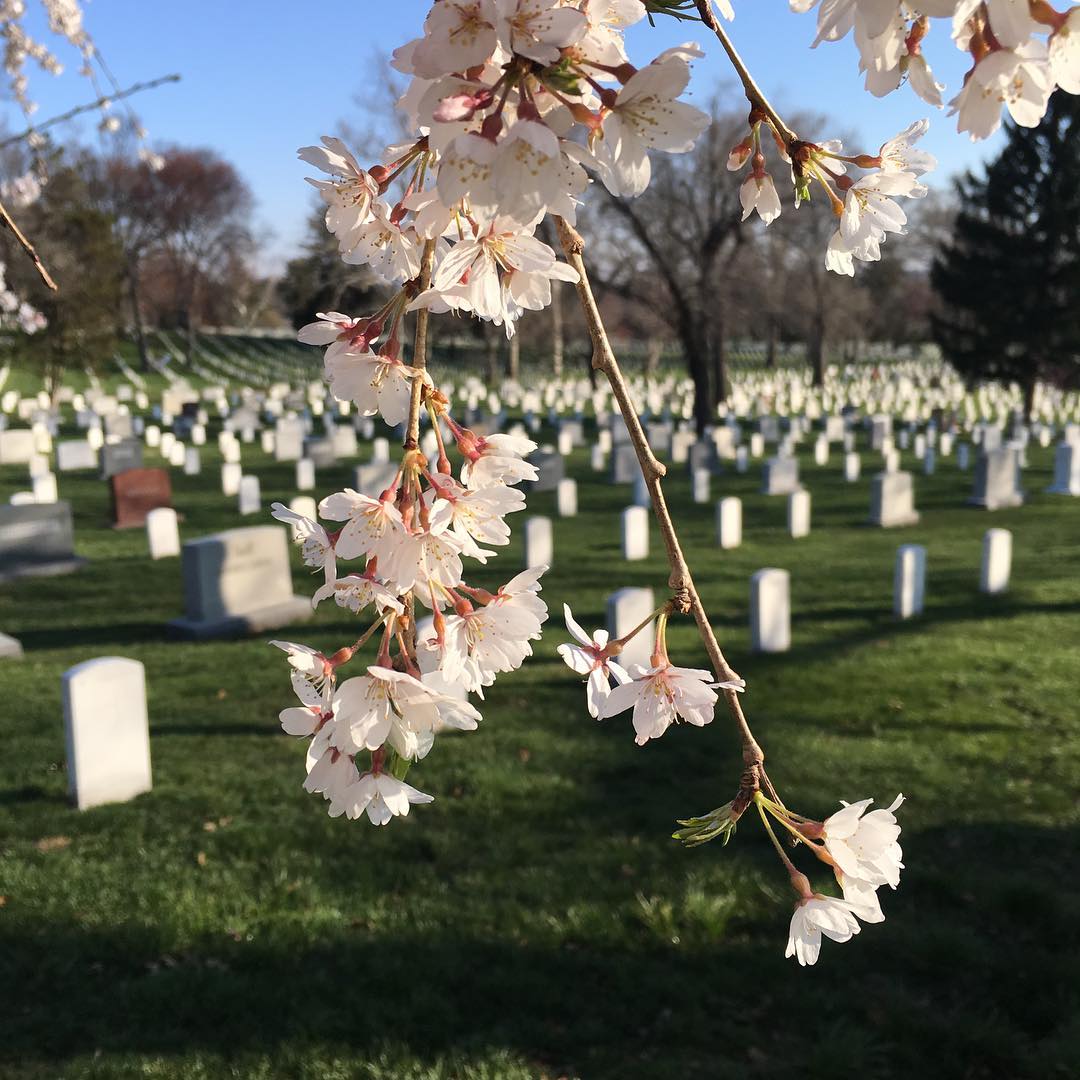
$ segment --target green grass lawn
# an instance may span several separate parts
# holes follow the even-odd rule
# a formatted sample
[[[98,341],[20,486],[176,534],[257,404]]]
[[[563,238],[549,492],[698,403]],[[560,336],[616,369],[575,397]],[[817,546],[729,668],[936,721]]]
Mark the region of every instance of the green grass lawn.
[[[68,577],[23,580],[0,590],[0,629],[23,640],[26,660],[0,663],[4,748],[0,764],[0,1077],[507,1078],[1074,1077],[1080,1057],[1077,798],[1080,775],[1080,502],[1047,494],[1053,451],[1031,450],[1026,507],[990,514],[964,506],[973,478],[945,460],[933,478],[916,477],[920,526],[892,532],[868,528],[869,480],[844,484],[837,450],[822,469],[802,450],[803,479],[813,494],[813,534],[795,542],[785,532],[785,500],[758,496],[759,470],[717,478],[713,494],[744,498],[745,544],[731,553],[715,547],[712,507],[695,507],[681,466],[667,489],[705,600],[730,659],[749,684],[745,705],[787,804],[821,818],[847,799],[904,795],[905,880],[883,899],[888,919],[842,947],[826,941],[816,969],[783,959],[792,895],[760,827],[748,817],[731,846],[685,851],[669,838],[675,820],[729,800],[739,776],[738,744],[722,713],[708,729],[674,728],[659,742],[635,748],[628,714],[599,725],[586,715],[583,690],[556,656],[564,600],[586,626],[602,625],[605,595],[624,584],[663,587],[667,576],[657,531],[649,561],[621,562],[617,512],[630,498],[574,454],[581,515],[555,522],[555,563],[543,586],[553,617],[535,658],[491,689],[478,733],[445,737],[409,778],[437,799],[384,829],[327,817],[321,801],[302,792],[303,746],[279,732],[276,712],[292,702],[285,662],[268,638],[293,638],[329,650],[355,638],[355,621],[326,606],[312,623],[251,640],[195,644],[168,641],[163,625],[182,610],[179,560],[148,561],[143,532],[109,529],[107,486],[87,474],[61,475],[60,494],[73,502],[82,570]],[[146,664],[155,790],[128,804],[77,813],[67,805],[59,677],[70,665],[98,655],[130,656]],[[748,655],[748,577],[767,565],[792,572],[793,650],[781,657]],[[204,447],[202,476],[171,475],[185,539],[243,523],[219,493],[217,448]],[[894,552],[905,541],[928,545],[926,615],[901,625],[890,615]],[[1014,531],[1013,585],[996,599],[977,593],[982,532],[993,525]],[[264,503],[293,496],[293,466],[273,464],[254,446],[244,447],[245,469],[261,476]],[[508,552],[471,579],[490,587],[521,567],[520,520]],[[673,625],[672,659],[699,667],[705,656],[686,621]],[[0,499],[27,485],[22,467],[0,470]],[[345,466],[319,476],[319,495],[348,483]],[[554,495],[533,496],[529,513],[554,515]],[[315,588],[293,556],[298,591]]]

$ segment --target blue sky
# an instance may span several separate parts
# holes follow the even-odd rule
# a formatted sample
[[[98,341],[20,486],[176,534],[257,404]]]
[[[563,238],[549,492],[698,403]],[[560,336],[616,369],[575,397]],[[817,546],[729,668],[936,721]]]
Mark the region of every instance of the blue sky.
[[[276,269],[297,245],[313,198],[303,178],[311,169],[295,159],[295,149],[337,129],[340,119],[362,120],[357,96],[378,96],[379,71],[372,58],[417,34],[429,5],[427,0],[358,0],[301,4],[287,0],[89,0],[85,22],[122,86],[177,71],[183,80],[136,97],[132,102],[155,143],[206,146],[220,151],[237,165],[257,196],[259,227],[268,238],[268,270]],[[913,120],[933,112],[906,87],[879,101],[863,91],[852,40],[811,49],[815,16],[790,14],[786,0],[734,0],[737,17],[730,30],[752,72],[780,110],[805,109],[835,117],[837,129],[860,133],[869,151]],[[665,46],[698,39],[710,54],[696,65],[691,90],[702,96],[731,75],[715,41],[699,25],[661,20],[655,29],[643,23],[628,34],[631,59],[644,64]],[[88,82],[77,75],[78,56],[62,42],[55,50],[68,69],[57,79],[31,69],[31,96],[41,104],[40,117],[48,117],[91,98]],[[976,164],[1000,143],[971,144],[942,113],[935,114],[927,143],[947,174]],[[937,23],[927,44],[935,71],[954,93],[963,74],[963,58],[948,41],[947,24]],[[3,103],[11,129],[21,129],[21,117],[10,102]],[[35,6],[29,24],[52,41]],[[92,125],[81,130],[85,139],[96,138]],[[733,106],[742,100],[732,88]]]

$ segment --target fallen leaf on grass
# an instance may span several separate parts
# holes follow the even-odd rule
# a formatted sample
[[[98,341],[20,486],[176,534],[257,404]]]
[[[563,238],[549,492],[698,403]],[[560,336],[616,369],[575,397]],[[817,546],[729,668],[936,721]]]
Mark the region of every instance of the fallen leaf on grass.
[[[204,851],[200,851],[197,853],[196,860],[197,864],[201,867],[205,867],[207,863],[207,856]]]
[[[36,842],[35,847],[39,852],[46,853],[67,848],[71,843],[70,837],[60,835],[58,836],[45,837]]]

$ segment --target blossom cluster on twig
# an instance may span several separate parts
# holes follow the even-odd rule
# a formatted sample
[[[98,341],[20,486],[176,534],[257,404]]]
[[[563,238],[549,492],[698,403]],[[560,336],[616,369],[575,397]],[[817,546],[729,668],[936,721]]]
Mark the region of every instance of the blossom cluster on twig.
[[[529,568],[494,593],[466,584],[466,559],[483,563],[510,540],[506,517],[525,508],[517,485],[538,475],[527,459],[536,445],[522,434],[483,434],[463,425],[426,369],[426,323],[432,314],[470,314],[513,333],[521,314],[550,304],[553,281],[576,284],[594,349],[593,367],[605,374],[637,453],[671,566],[670,598],[631,632],[613,641],[604,630],[587,633],[565,607],[569,641],[558,652],[585,684],[588,714],[602,720],[631,710],[635,741],[644,747],[681,723],[704,728],[722,698],[742,740],[744,769],[735,799],[710,814],[686,820],[676,837],[691,846],[732,835],[740,818],[754,805],[798,895],[787,952],[804,965],[816,962],[822,934],[841,942],[882,917],[876,890],[899,881],[898,805],[867,813],[867,799],[818,822],[787,809],[769,778],[740,702],[746,686],[724,659],[687,565],[660,486],[665,471],[648,444],[591,291],[575,221],[581,198],[594,179],[618,197],[635,197],[649,187],[653,152],[688,153],[710,119],[683,99],[698,45],[669,48],[641,67],[629,61],[623,31],[648,15],[701,21],[718,37],[750,100],[749,133],[730,153],[729,168],[751,168],[740,192],[745,212],[773,221],[782,207],[764,157],[768,140],[791,173],[795,205],[823,190],[839,221],[825,256],[829,269],[851,275],[855,261],[876,260],[887,234],[902,232],[907,219],[896,198],[920,198],[934,157],[916,147],[928,124],[920,120],[870,154],[845,154],[838,142],[807,142],[786,126],[751,77],[717,17],[735,18],[730,2],[703,0],[435,0],[419,37],[395,50],[393,65],[412,79],[400,103],[414,135],[365,165],[335,136],[298,152],[324,175],[310,180],[326,206],[325,220],[345,263],[368,266],[392,291],[379,310],[361,316],[329,311],[299,331],[300,341],[325,348],[324,374],[334,396],[405,430],[403,453],[391,483],[377,495],[347,490],[323,498],[317,514],[335,530],[275,504],[274,516],[292,525],[306,563],[324,576],[315,596],[372,619],[354,643],[330,654],[283,641],[299,703],[280,713],[285,732],[308,740],[305,789],[323,795],[331,813],[383,824],[432,798],[404,780],[443,729],[475,730],[481,715],[467,699],[524,662],[548,615],[538,584],[545,567]],[[991,53],[1006,47],[990,28],[1010,0],[986,4],[898,3],[894,0],[827,0],[821,4],[821,38],[830,41],[854,26],[860,43],[881,16],[906,22],[905,55],[891,65],[923,88],[933,79],[917,58],[926,15],[965,13]],[[668,655],[667,622],[689,613],[694,618],[712,669],[675,666]],[[832,869],[842,898],[815,892],[776,836],[774,824]],[[622,651],[656,619],[649,664],[623,666]],[[566,262],[535,233],[549,214],[555,220]],[[1054,31],[1053,50],[1070,49],[1071,14]],[[432,422],[425,455],[418,444],[421,412]],[[418,612],[431,610],[431,630],[419,631]],[[1045,4],[1031,0],[1032,17],[1045,23]],[[411,351],[404,332],[410,318],[416,325]],[[351,662],[359,673],[342,680],[341,669]],[[375,656],[356,660],[370,640]],[[801,11],[815,0],[792,0]]]

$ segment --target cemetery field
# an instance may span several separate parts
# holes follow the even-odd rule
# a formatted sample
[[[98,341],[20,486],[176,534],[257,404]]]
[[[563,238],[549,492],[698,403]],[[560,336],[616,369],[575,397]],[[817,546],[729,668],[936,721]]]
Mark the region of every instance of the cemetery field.
[[[567,459],[579,487],[579,516],[557,518],[554,492],[531,495],[528,513],[553,517],[555,556],[542,591],[552,614],[534,659],[491,689],[478,732],[444,737],[408,778],[437,799],[383,829],[327,817],[322,800],[303,793],[303,745],[280,732],[277,711],[293,703],[284,656],[266,643],[277,636],[331,651],[356,639],[356,618],[325,604],[313,621],[240,642],[173,642],[164,625],[184,610],[179,559],[148,560],[143,529],[110,529],[108,487],[91,472],[59,474],[59,495],[73,505],[77,554],[89,562],[71,576],[27,578],[0,586],[0,630],[21,640],[26,658],[0,662],[4,749],[0,762],[0,1076],[25,1079],[134,1077],[471,1078],[866,1077],[1069,1078],[1080,1055],[1080,504],[1049,494],[1054,450],[1029,446],[1025,506],[990,513],[965,506],[974,476],[946,457],[927,478],[907,451],[921,523],[894,531],[867,527],[873,460],[862,431],[863,479],[846,484],[838,446],[824,467],[800,446],[801,481],[813,495],[811,535],[795,541],[785,530],[786,499],[759,495],[761,461],[714,477],[709,505],[694,505],[685,466],[672,466],[668,493],[707,607],[732,664],[749,682],[744,704],[786,804],[817,819],[870,794],[885,806],[901,790],[905,873],[899,891],[882,896],[887,919],[843,946],[827,942],[814,969],[784,959],[791,890],[759,824],[748,815],[731,844],[686,851],[669,838],[676,820],[728,802],[741,771],[737,742],[721,711],[710,728],[673,727],[660,741],[636,748],[628,713],[599,724],[588,717],[582,687],[556,655],[564,601],[587,628],[603,625],[606,595],[623,586],[663,587],[668,577],[655,527],[648,560],[622,561],[618,517],[632,491],[591,470],[587,449]],[[154,790],[129,803],[76,813],[67,802],[60,677],[73,663],[110,654],[145,664]],[[211,436],[197,477],[170,470],[183,539],[269,520],[269,502],[295,496],[294,467],[244,445],[244,471],[260,476],[265,514],[241,518],[219,487],[220,454]],[[769,565],[791,572],[792,649],[783,655],[749,655],[749,576]],[[926,613],[902,623],[892,617],[893,559],[900,543],[927,546]],[[982,535],[991,526],[1013,531],[1010,590],[994,598],[977,592]],[[713,501],[728,494],[743,498],[744,543],[730,552],[716,547]],[[491,589],[521,568],[521,514],[508,553],[469,578]],[[672,661],[702,667],[706,658],[688,621],[672,623]],[[0,503],[27,485],[24,466],[0,466]],[[319,470],[317,496],[350,484],[349,466]],[[296,591],[308,595],[316,586],[292,553]]]

